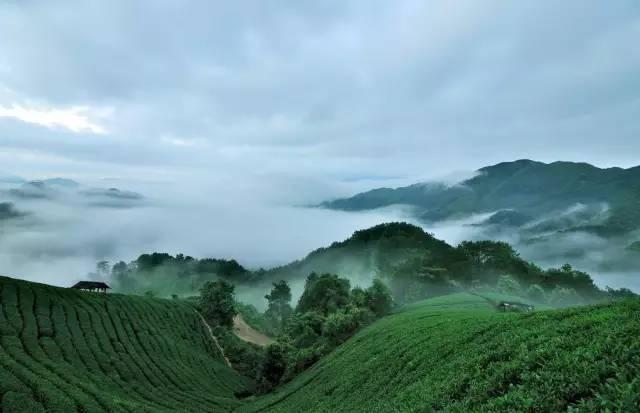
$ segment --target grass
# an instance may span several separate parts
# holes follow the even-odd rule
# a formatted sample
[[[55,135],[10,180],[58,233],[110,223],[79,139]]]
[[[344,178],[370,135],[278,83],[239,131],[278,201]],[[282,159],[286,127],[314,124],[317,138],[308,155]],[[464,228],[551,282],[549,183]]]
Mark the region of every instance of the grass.
[[[403,311],[380,320],[362,331],[323,360],[272,395],[247,401],[239,412],[479,412],[640,411],[640,300],[632,300],[597,306],[529,313],[498,313],[486,298],[469,294],[456,294],[425,301],[409,306]]]
[[[0,277],[0,412],[107,412],[229,411],[239,404],[233,393],[244,391],[252,383],[222,363],[222,356],[210,340],[204,326],[191,305],[185,302],[119,295],[82,292]]]

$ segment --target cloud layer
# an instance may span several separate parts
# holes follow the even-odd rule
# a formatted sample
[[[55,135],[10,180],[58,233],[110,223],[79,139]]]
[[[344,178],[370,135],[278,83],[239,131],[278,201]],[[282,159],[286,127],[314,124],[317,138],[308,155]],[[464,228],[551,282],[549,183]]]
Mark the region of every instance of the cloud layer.
[[[68,1],[62,2],[4,2],[0,7],[0,109],[12,116],[0,116],[0,142],[3,167],[10,172],[67,175],[91,173],[113,176],[155,176],[158,170],[186,173],[201,179],[227,172],[242,177],[257,169],[266,174],[289,175],[330,182],[356,177],[419,177],[473,169],[494,162],[517,158],[584,160],[604,165],[636,163],[631,154],[640,152],[636,116],[640,111],[640,55],[635,44],[640,35],[640,8],[634,0],[605,4],[597,1],[537,2],[462,1],[454,3],[358,1],[315,4],[292,2],[239,2],[195,1],[186,6],[182,1]]]
[[[585,161],[601,166],[637,164],[640,147],[640,51],[640,4],[636,1],[567,0],[562,2],[473,0],[451,2],[387,1],[268,2],[83,0],[45,1],[1,1],[0,6],[0,182],[13,175],[33,179],[64,176],[94,187],[119,187],[143,193],[158,202],[140,209],[120,210],[70,206],[60,209],[37,204],[25,205],[48,223],[44,228],[22,230],[2,247],[1,268],[52,278],[58,270],[82,274],[97,257],[129,257],[158,248],[219,257],[255,258],[251,264],[284,262],[390,216],[352,216],[318,211],[301,213],[289,205],[305,205],[379,186],[399,186],[428,178],[460,176],[485,165],[520,158]]]

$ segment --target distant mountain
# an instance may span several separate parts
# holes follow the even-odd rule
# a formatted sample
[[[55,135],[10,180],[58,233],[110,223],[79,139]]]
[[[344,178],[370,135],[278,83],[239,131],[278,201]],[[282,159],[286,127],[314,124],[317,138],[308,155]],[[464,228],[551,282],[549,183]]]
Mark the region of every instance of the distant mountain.
[[[79,192],[82,194],[91,197],[103,197],[119,199],[141,199],[143,198],[141,194],[131,191],[120,190],[116,188],[93,188],[85,190]]]
[[[7,202],[0,202],[0,221],[6,220],[23,217],[27,215],[27,213],[19,210],[11,203]]]
[[[7,195],[17,201],[24,200],[48,200],[53,201],[80,200],[87,203],[91,206],[103,207],[124,208],[137,206],[144,197],[140,193],[113,188],[104,188],[86,187],[73,180],[64,178],[53,178],[41,180],[23,181],[16,180],[8,181],[4,182],[15,184],[6,191]]]
[[[628,169],[616,168],[601,169],[586,163],[560,162],[546,163],[529,160],[518,160],[481,168],[475,177],[454,185],[447,185],[439,183],[422,183],[400,188],[381,188],[358,194],[352,197],[325,202],[321,206],[326,208],[350,211],[367,210],[397,204],[411,205],[417,208],[418,217],[425,222],[433,222],[483,213],[497,213],[484,223],[522,227],[541,225],[540,230],[559,230],[563,231],[584,230],[607,236],[622,235],[640,228],[640,166]],[[556,222],[549,221],[559,217],[563,218]]]

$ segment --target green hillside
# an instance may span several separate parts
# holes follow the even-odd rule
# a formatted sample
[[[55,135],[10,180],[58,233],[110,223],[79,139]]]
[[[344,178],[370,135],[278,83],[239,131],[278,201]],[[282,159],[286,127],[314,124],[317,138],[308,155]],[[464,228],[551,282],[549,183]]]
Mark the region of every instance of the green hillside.
[[[402,312],[383,318],[359,333],[323,360],[271,395],[252,401],[239,410],[245,412],[489,412],[613,411],[628,412],[640,410],[640,310],[640,300],[629,300],[605,305],[530,313],[500,313],[483,297],[463,293],[428,300],[408,307]]]
[[[88,293],[0,277],[0,412],[97,412],[228,411],[239,404],[233,393],[245,390],[251,383],[226,366],[201,320],[191,305],[183,302],[110,294]]]

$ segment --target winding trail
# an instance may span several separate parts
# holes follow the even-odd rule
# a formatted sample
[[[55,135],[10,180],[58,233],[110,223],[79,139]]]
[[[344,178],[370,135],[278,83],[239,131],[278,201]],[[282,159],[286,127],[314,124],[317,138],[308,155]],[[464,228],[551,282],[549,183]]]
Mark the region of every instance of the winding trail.
[[[273,339],[258,331],[253,328],[246,323],[241,314],[237,314],[234,318],[234,324],[233,331],[235,335],[244,341],[255,344],[259,346],[264,347],[274,342]]]
[[[196,311],[202,322],[207,329],[210,337],[222,355],[228,367],[233,368],[230,361],[226,356],[224,352],[224,350],[213,333],[211,326],[209,325],[205,319],[200,313],[201,312]]]

